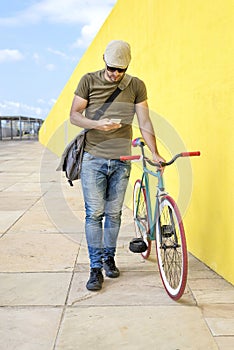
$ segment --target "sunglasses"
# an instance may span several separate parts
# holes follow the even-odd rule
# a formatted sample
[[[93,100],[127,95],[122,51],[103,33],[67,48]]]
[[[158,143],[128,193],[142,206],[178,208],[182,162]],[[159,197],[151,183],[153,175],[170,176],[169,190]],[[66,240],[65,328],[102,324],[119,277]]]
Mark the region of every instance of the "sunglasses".
[[[107,65],[106,66],[108,71],[112,72],[112,73],[116,71],[119,71],[117,72],[122,73],[126,71],[127,69],[128,68],[123,68],[125,69],[121,68],[111,67]]]

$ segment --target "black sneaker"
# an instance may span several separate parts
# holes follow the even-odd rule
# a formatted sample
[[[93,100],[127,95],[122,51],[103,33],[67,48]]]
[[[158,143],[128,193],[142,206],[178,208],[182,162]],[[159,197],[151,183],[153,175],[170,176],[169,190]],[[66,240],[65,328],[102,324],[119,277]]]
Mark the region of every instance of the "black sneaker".
[[[118,268],[116,267],[115,262],[113,257],[108,257],[108,259],[104,261],[104,265],[103,265],[106,275],[107,276],[111,278],[115,278],[119,277],[120,273]]]
[[[86,287],[88,290],[95,291],[100,290],[102,288],[102,284],[104,280],[101,268],[92,268],[90,272],[90,277],[86,285]]]

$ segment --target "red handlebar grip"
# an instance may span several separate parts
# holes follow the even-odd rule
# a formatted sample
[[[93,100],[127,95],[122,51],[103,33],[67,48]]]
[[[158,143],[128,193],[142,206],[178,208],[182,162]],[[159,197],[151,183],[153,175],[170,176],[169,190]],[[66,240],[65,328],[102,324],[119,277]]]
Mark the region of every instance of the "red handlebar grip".
[[[200,156],[200,151],[197,151],[193,152],[185,152],[181,153],[182,158],[183,157],[196,156]]]
[[[134,155],[130,156],[120,156],[120,160],[122,161],[129,160],[138,160],[142,157],[139,155]]]

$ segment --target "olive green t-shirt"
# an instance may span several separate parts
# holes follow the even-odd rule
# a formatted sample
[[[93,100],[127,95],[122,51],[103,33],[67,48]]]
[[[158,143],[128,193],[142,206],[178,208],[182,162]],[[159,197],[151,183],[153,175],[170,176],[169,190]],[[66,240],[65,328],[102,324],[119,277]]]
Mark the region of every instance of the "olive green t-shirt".
[[[86,135],[86,141],[85,150],[94,156],[109,159],[117,159],[122,155],[127,155],[131,154],[132,124],[135,112],[135,104],[145,101],[147,98],[146,88],[144,82],[136,77],[131,77],[131,80],[127,87],[123,90],[111,104],[101,118],[110,118],[108,119],[116,118],[121,119],[121,128],[108,131],[104,131],[93,129],[89,130]],[[105,69],[91,73],[88,73],[82,77],[75,92],[75,94],[87,100],[88,104],[84,115],[91,120],[95,113],[101,107],[118,86],[120,82],[110,82],[105,79],[104,75]]]

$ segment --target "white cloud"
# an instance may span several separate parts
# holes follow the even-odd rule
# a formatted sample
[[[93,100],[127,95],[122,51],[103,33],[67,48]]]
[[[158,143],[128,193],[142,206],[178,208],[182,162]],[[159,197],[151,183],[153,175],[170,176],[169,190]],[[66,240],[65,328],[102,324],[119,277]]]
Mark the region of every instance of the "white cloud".
[[[37,104],[38,103],[43,105],[47,103],[46,102],[44,99],[40,98],[38,98],[37,100]]]
[[[99,29],[101,24],[97,21],[93,20],[92,22],[88,24],[83,26],[81,30],[81,34],[77,39],[72,45],[73,48],[84,48],[88,46],[91,42],[94,37],[95,36]]]
[[[40,57],[38,53],[34,53],[33,56],[33,60],[34,60],[36,64],[40,64],[41,62],[41,61]]]
[[[59,50],[51,49],[53,48],[48,48],[47,51],[53,54],[63,58],[69,58],[69,56],[63,52]]]
[[[40,97],[37,101],[37,103],[42,104],[40,105],[44,105],[53,106],[56,102],[57,100],[52,98],[48,101],[45,100],[41,98]]]
[[[47,51],[52,54],[56,56],[61,57],[63,59],[71,61],[77,61],[77,57],[67,55],[67,54],[59,50],[56,50],[51,48],[47,48]]]
[[[12,61],[19,61],[24,59],[24,57],[22,53],[19,50],[15,49],[4,49],[0,50],[0,63]]]
[[[35,2],[30,6],[22,11],[18,12],[15,17],[5,17],[0,18],[0,25],[24,25],[30,23],[37,23],[43,20],[50,22],[70,24],[68,23],[90,23],[98,18],[102,21],[104,20],[110,11],[117,0],[47,0],[41,0],[36,2]]]
[[[41,56],[37,53],[34,53],[32,57],[35,63],[40,66],[44,68],[48,71],[55,71],[56,69],[56,65],[52,63],[47,63],[45,62],[45,58]]]
[[[57,101],[57,100],[52,98],[52,99],[49,100],[48,103],[49,106],[53,106]]]
[[[0,26],[23,26],[44,21],[51,23],[61,23],[66,25],[73,24],[80,24],[82,27],[80,35],[72,46],[76,48],[87,47],[90,43],[101,26],[113,7],[117,0],[45,0],[41,0],[34,3],[23,11],[17,13],[15,17],[1,18],[0,16]]]
[[[0,115],[3,116],[17,116],[17,115],[33,117],[38,117],[44,119],[47,115],[49,112],[51,104],[51,101],[48,101],[43,107],[33,106],[16,101],[2,101],[4,102],[0,102]],[[38,103],[40,104],[39,100]]]
[[[56,70],[56,66],[54,64],[48,63],[50,64],[46,64],[45,67],[48,71],[52,71]]]

